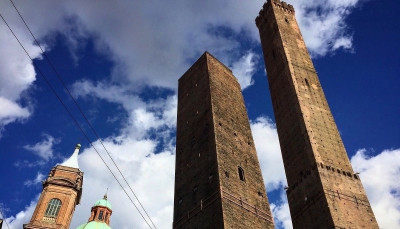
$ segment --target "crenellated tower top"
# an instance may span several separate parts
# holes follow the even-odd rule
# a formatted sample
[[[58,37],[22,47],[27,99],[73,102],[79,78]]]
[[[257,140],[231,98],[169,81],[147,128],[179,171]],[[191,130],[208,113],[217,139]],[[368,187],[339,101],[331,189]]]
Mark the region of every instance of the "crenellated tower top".
[[[286,12],[294,15],[295,13],[294,7],[290,4],[287,4],[286,2],[278,0],[266,0],[268,1],[264,3],[263,7],[260,11],[258,16],[257,16],[255,20],[257,27],[259,27],[260,23],[263,19],[266,20],[266,13],[272,6],[275,8],[280,9]]]

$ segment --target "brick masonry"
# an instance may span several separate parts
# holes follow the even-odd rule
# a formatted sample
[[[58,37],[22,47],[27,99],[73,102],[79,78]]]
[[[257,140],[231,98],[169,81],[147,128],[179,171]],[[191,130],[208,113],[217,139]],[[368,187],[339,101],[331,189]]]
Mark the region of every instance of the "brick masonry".
[[[230,70],[206,51],[179,80],[178,95],[178,115],[177,132],[174,212],[173,228],[233,228],[237,229],[260,228],[274,228],[267,196],[250,128],[248,117],[239,83]],[[244,171],[240,176],[239,171]]]
[[[278,0],[268,0],[256,19],[256,24],[259,30],[266,69],[284,164],[289,187],[287,194],[294,229],[307,228],[325,229],[338,228],[354,229],[359,228],[379,228],[360,180],[353,170],[344,146],[308,52],[296,20],[294,7]]]
[[[23,229],[67,229],[69,228],[76,205],[79,204],[82,193],[83,173],[79,169],[58,165],[57,164],[50,172],[47,179],[43,183],[43,189],[30,222],[24,225]],[[56,218],[45,217],[44,215],[49,202],[49,201],[54,198],[61,200],[62,205]]]

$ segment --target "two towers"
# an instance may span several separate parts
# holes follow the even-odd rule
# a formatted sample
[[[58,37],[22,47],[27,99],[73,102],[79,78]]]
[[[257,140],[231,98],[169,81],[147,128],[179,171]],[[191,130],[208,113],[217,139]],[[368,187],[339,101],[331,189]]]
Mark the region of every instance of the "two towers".
[[[362,185],[357,174],[353,170],[328,105],[296,20],[293,7],[278,0],[268,0],[255,21],[259,29],[275,116],[288,185],[287,195],[294,228],[332,229],[337,228],[379,228]],[[206,52],[179,80],[178,95],[178,115],[174,215],[173,228],[273,228],[273,224],[260,169],[239,84],[229,69]]]

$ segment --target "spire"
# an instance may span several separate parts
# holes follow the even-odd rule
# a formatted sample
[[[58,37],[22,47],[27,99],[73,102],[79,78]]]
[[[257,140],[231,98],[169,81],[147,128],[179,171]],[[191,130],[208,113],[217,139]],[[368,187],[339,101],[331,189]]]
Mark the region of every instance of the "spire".
[[[107,196],[108,188],[107,188],[106,192],[103,198],[105,200],[107,200]]]
[[[79,144],[77,144],[73,153],[70,157],[70,158],[63,162],[61,165],[64,166],[75,168],[79,168],[78,161],[78,157],[79,151],[81,147],[81,145]]]

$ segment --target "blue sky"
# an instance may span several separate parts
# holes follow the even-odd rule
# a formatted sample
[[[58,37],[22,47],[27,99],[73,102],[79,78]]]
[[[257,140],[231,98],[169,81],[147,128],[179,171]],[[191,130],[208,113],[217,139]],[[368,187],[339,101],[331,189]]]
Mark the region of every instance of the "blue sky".
[[[286,182],[281,159],[272,108],[257,29],[254,20],[263,4],[262,0],[247,2],[240,1],[194,2],[176,0],[165,3],[118,1],[111,4],[107,1],[28,1],[14,1],[18,8],[78,103],[154,221],[158,228],[170,228],[172,221],[173,202],[177,80],[206,49],[232,69],[241,84],[265,181],[277,228],[291,228],[287,204],[282,189]],[[288,2],[295,6],[297,18],[334,117],[354,168],[360,175],[381,228],[400,227],[400,120],[400,75],[400,17],[398,13],[400,2],[393,0],[380,1],[374,0],[300,0]],[[64,161],[73,151],[75,144],[80,142],[83,146],[79,160],[81,170],[85,172],[82,204],[78,205],[70,228],[75,228],[88,220],[91,205],[103,196],[107,188],[109,199],[115,209],[110,223],[113,228],[147,228],[145,223],[116,183],[96,153],[52,92],[3,22],[0,21],[0,165],[1,171],[0,206],[11,228],[21,228],[30,218],[41,190],[41,182],[53,166]],[[30,35],[9,0],[0,0],[0,11],[40,69],[104,158],[108,157]]]

